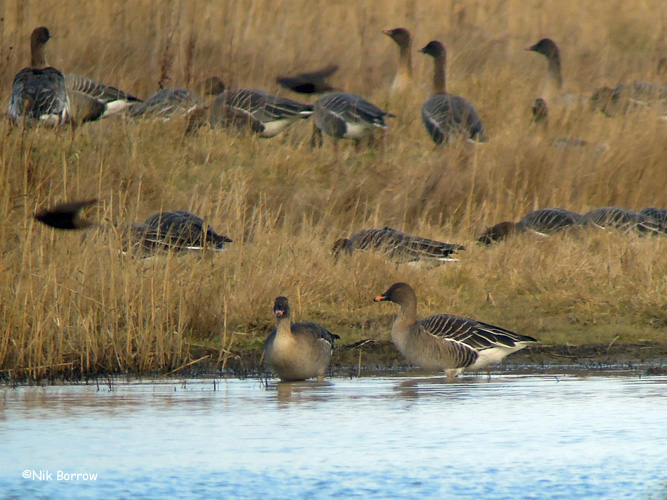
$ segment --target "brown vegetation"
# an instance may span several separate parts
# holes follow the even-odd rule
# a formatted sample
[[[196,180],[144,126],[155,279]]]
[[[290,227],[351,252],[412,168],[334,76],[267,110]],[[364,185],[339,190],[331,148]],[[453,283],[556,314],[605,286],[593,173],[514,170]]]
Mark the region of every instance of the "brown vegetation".
[[[648,111],[613,119],[581,109],[561,116],[554,111],[548,131],[530,124],[530,109],[545,68],[543,59],[521,49],[546,35],[560,43],[566,90],[589,95],[599,86],[638,79],[656,80],[655,63],[665,52],[666,4],[661,0],[638,3],[617,1],[492,1],[342,2],[282,1],[64,2],[44,0],[6,4],[0,28],[0,102],[7,103],[14,74],[28,62],[30,31],[46,24],[54,36],[47,50],[48,62],[64,72],[87,75],[146,98],[161,84],[197,88],[210,74],[220,74],[229,86],[252,86],[279,93],[276,76],[338,63],[331,85],[363,96],[395,114],[381,146],[356,153],[350,144],[336,159],[330,146],[311,151],[309,123],[297,123],[284,135],[268,141],[206,129],[184,138],[185,121],[139,123],[118,118],[89,124],[73,131],[0,129],[0,377],[35,377],[111,372],[170,372],[199,358],[201,352],[216,351],[211,361],[221,366],[245,349],[259,349],[274,321],[270,308],[276,295],[288,295],[296,321],[313,319],[341,336],[343,345],[365,338],[387,339],[393,311],[370,300],[394,281],[407,281],[417,289],[420,314],[447,312],[474,317],[554,344],[667,342],[667,239],[596,231],[540,239],[522,235],[489,248],[474,243],[483,228],[503,220],[517,220],[533,208],[559,206],[582,213],[593,207],[615,205],[636,209],[667,205],[667,124]],[[173,254],[142,260],[120,255],[121,239],[112,231],[92,230],[86,236],[54,231],[33,220],[33,213],[62,201],[93,198],[102,201],[86,215],[99,221],[142,221],[157,210],[191,210],[234,241],[224,252],[182,256]],[[415,35],[415,47],[437,38],[448,46],[449,90],[474,102],[491,141],[476,148],[464,143],[436,149],[422,127],[419,110],[429,90],[431,62],[414,53],[415,89],[399,102],[390,102],[389,91],[397,59],[396,47],[380,30],[407,26]],[[357,230],[386,225],[425,237],[466,245],[459,263],[428,270],[396,265],[376,255],[360,254],[335,260],[330,257],[332,242]],[[554,148],[549,145],[553,136],[585,138],[592,147]]]

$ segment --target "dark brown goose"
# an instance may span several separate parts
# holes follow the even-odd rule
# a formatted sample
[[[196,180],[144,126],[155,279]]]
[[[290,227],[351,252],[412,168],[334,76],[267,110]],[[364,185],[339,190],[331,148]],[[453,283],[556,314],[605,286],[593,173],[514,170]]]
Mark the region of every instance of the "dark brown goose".
[[[287,297],[280,296],[275,299],[273,311],[277,319],[277,324],[265,341],[264,349],[266,362],[282,381],[290,381],[303,380],[315,377],[322,381],[331,359],[335,340],[341,338],[319,324],[308,322],[291,323],[291,310]]]
[[[538,341],[531,337],[517,334],[499,327],[472,319],[446,314],[434,315],[421,320],[417,320],[417,297],[412,287],[405,283],[395,283],[386,292],[374,298],[374,302],[391,301],[401,306],[391,331],[391,337],[398,350],[413,364],[428,370],[441,370],[446,372],[448,377],[455,377],[466,369],[476,370],[501,361],[506,356]]]
[[[42,123],[55,126],[66,123],[70,120],[71,114],[70,99],[68,95],[64,76],[59,70],[47,66],[45,56],[45,46],[50,38],[49,30],[45,27],[39,27],[32,31],[31,40],[31,66],[23,69],[15,76],[12,87],[12,94],[10,98],[7,112],[12,123],[16,124],[25,120],[26,123]]]
[[[466,249],[463,245],[451,244],[410,235],[388,227],[380,229],[372,229],[359,231],[348,238],[339,239],[334,244],[332,253],[337,256],[341,251],[351,255],[355,251],[371,251],[385,254],[389,258],[397,262],[432,261],[442,262],[459,260],[452,256],[455,252]]]
[[[338,70],[338,65],[330,65],[315,71],[302,73],[290,76],[280,76],[276,78],[277,83],[283,87],[294,92],[302,94],[313,94],[329,92],[335,90],[326,80]]]
[[[422,120],[429,135],[436,144],[441,144],[449,141],[452,137],[460,135],[465,136],[474,141],[485,141],[486,137],[483,125],[477,111],[471,103],[462,97],[448,93],[446,85],[446,70],[447,56],[445,47],[440,41],[431,41],[419,51],[434,58],[433,95],[422,105]]]
[[[386,129],[385,117],[394,117],[396,116],[377,107],[359,95],[341,92],[334,92],[322,96],[315,102],[313,115],[314,125],[312,144],[322,146],[322,132],[336,139],[344,138],[359,139],[370,136],[376,128]]]
[[[383,33],[393,39],[399,48],[399,60],[397,70],[391,88],[391,94],[401,93],[409,90],[412,86],[412,63],[411,58],[412,36],[408,29],[400,27],[388,30],[383,30]]]

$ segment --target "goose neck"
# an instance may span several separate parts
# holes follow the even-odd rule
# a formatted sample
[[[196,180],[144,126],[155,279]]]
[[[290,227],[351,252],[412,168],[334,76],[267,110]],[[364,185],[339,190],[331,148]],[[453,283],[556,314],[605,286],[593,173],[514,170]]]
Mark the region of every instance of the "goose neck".
[[[434,58],[434,64],[433,87],[433,94],[442,94],[446,93],[446,57],[444,54],[438,56]]]

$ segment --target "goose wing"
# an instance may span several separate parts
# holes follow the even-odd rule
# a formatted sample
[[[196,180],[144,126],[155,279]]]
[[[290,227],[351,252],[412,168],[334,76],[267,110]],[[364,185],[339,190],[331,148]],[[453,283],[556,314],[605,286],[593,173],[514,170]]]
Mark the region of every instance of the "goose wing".
[[[479,116],[473,105],[462,97],[449,94],[437,94],[427,99],[422,108],[422,120],[429,134],[436,143],[440,144],[452,135],[463,133],[472,139],[485,140],[485,132]]]
[[[293,334],[297,334],[308,335],[319,340],[323,340],[329,343],[333,349],[335,340],[341,337],[331,332],[321,325],[311,322],[301,322],[299,323],[291,323],[291,329]]]
[[[541,232],[547,233],[556,231],[578,224],[582,219],[581,215],[564,209],[556,208],[547,208],[533,211],[524,216],[518,223],[520,225],[526,228]]]
[[[141,102],[140,99],[117,88],[94,80],[84,76],[68,74],[65,78],[67,88],[86,94],[105,103],[116,101]]]
[[[396,116],[377,107],[360,96],[354,94],[344,93],[332,93],[323,96],[317,101],[322,109],[328,113],[337,117],[344,122],[351,123],[366,124],[382,128],[386,128],[385,117],[394,117]]]
[[[422,258],[442,259],[448,257],[457,250],[466,250],[462,245],[446,243],[410,235],[388,227],[380,229],[363,230],[349,237],[353,246],[361,250],[373,249],[386,252],[393,257],[411,260],[418,260]]]
[[[300,103],[293,100],[276,96],[267,92],[255,89],[237,89],[237,90],[225,91],[217,97],[215,101],[220,100],[229,105],[248,112],[261,122],[265,122],[294,117],[301,117],[305,118],[311,115],[313,111],[312,105]]]
[[[153,215],[145,221],[145,225],[156,229],[155,236],[163,241],[163,243],[181,249],[188,249],[203,248],[207,243],[212,244],[215,248],[220,249],[224,248],[224,244],[233,241],[229,238],[218,234],[199,217],[187,211],[172,211],[170,212],[160,212]]]

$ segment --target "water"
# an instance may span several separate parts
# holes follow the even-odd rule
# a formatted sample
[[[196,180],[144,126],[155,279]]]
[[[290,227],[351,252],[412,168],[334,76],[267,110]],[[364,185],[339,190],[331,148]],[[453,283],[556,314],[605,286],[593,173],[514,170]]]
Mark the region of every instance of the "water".
[[[440,377],[400,377],[334,379],[324,383],[264,384],[256,380],[216,381],[202,381],[116,384],[109,386],[65,386],[0,389],[0,495],[6,498],[264,498],[292,499],[351,498],[606,498],[667,499],[667,378],[544,376],[467,377],[450,384]]]

